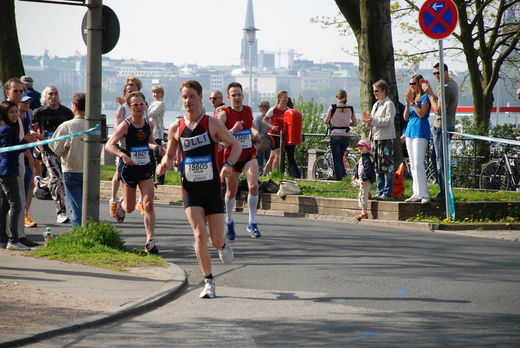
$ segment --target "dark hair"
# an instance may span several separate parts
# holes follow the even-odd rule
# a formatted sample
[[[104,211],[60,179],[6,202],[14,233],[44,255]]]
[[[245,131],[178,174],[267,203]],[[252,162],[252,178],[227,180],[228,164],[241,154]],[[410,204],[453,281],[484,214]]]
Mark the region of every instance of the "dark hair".
[[[19,123],[17,122],[11,122],[8,117],[8,111],[13,107],[14,107],[18,108],[17,104],[11,101],[5,101],[1,102],[0,105],[0,116],[2,121],[6,124],[11,126],[15,128],[17,135],[19,131]]]
[[[294,107],[294,105],[291,98],[289,96],[287,104],[288,108],[293,109]]]
[[[440,70],[439,67],[440,67],[440,63],[437,63],[432,67]],[[444,65],[444,71],[448,71],[448,66],[446,64],[442,64]]]
[[[72,104],[76,105],[79,111],[83,112],[85,111],[86,99],[86,94],[84,93],[77,93],[73,96],[72,100]]]
[[[194,89],[197,93],[198,95],[202,95],[203,88],[199,82],[195,80],[187,80],[182,83],[179,90],[182,92],[182,89],[185,88],[189,88]]]
[[[234,87],[240,88],[241,91],[243,91],[242,85],[240,83],[236,82],[231,82],[227,87],[227,93],[229,96],[229,90]]]

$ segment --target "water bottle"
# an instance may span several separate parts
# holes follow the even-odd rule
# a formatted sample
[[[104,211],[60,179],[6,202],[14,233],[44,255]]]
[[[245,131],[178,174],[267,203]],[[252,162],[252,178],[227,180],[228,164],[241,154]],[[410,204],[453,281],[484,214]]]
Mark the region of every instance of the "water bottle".
[[[47,245],[52,237],[52,235],[50,227],[47,227],[43,235],[44,237],[45,245]]]

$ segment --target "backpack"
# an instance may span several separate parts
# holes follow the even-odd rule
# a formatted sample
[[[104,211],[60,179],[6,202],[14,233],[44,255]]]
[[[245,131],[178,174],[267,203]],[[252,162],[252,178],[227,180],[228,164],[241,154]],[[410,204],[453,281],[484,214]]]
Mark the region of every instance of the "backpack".
[[[331,109],[332,107],[331,114],[331,118],[329,121],[329,128],[328,132],[329,136],[331,132],[333,129],[345,129],[346,134],[347,133],[350,131],[350,127],[336,127],[332,126],[332,119],[337,108],[338,108],[337,104],[331,104]],[[347,108],[349,108],[351,111],[352,115],[354,114],[354,110],[353,106],[349,106],[351,105],[343,107],[338,107],[342,109]]]
[[[403,196],[405,188],[404,182],[404,178],[405,166],[403,161],[399,166],[397,170],[393,173],[393,190],[392,197],[395,198],[400,198]]]

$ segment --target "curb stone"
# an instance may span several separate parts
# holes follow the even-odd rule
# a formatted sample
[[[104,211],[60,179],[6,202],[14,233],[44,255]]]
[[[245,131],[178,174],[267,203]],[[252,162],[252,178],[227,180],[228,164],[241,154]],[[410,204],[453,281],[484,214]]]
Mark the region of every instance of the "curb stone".
[[[160,306],[174,299],[187,287],[188,283],[185,273],[180,267],[174,264],[170,264],[169,267],[171,276],[169,280],[165,281],[164,285],[152,294],[136,302],[124,306],[114,311],[104,312],[80,319],[64,324],[60,324],[16,335],[10,336],[0,340],[0,347],[16,347],[27,344],[33,343],[82,329],[94,327],[113,322],[117,320],[139,314]]]

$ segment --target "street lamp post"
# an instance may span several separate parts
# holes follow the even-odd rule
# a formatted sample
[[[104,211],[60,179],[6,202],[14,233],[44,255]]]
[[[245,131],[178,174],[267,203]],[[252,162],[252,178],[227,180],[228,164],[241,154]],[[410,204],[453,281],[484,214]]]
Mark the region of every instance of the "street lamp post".
[[[249,58],[249,88],[248,101],[248,105],[251,106],[253,89],[252,91],[252,46],[255,41],[256,37],[256,32],[258,29],[253,26],[248,27],[244,29],[242,29],[246,31],[246,35],[248,44]]]

